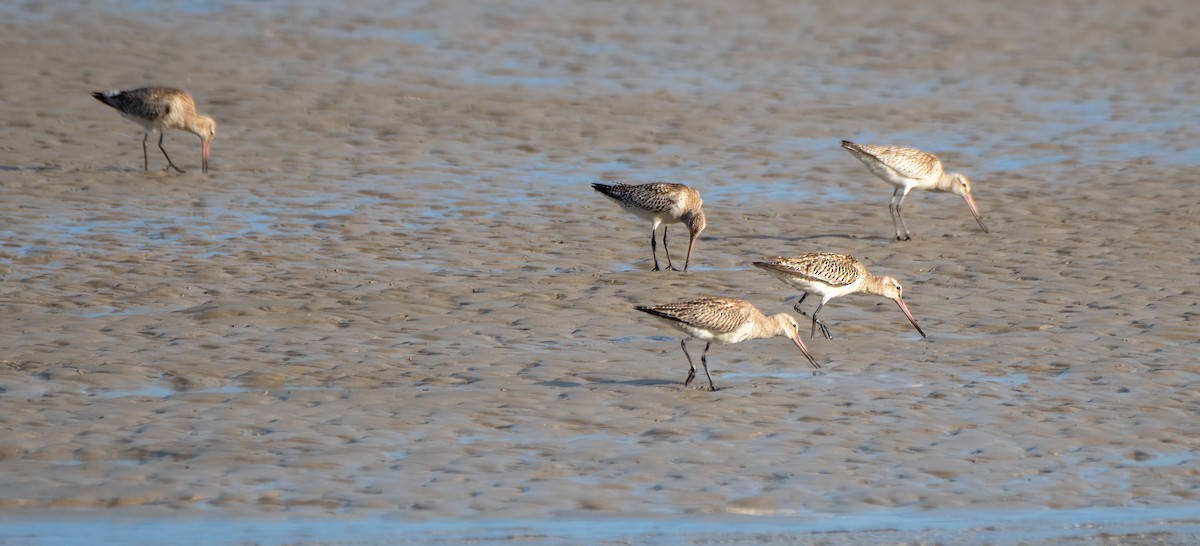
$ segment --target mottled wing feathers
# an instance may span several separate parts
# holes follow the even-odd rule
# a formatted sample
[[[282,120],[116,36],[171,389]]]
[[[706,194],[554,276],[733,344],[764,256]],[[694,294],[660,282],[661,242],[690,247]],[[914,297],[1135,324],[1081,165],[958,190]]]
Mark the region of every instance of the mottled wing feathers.
[[[170,113],[170,104],[166,102],[147,100],[148,94],[141,91],[145,90],[135,90],[131,91],[119,91],[104,93],[93,93],[93,97],[127,115],[149,121],[155,120],[164,117]]]
[[[694,198],[699,201],[698,193],[693,189],[683,184],[667,183],[652,183],[636,185],[621,184],[609,185],[596,183],[592,184],[593,188],[627,208],[637,208],[655,213],[669,213],[673,207],[682,205],[684,200]]]
[[[194,110],[194,104],[190,96],[185,92],[178,89],[162,87],[149,87],[132,90],[101,92],[92,93],[93,97],[126,115],[148,121],[158,120],[170,114],[173,108],[190,109]]]
[[[843,286],[851,284],[858,280],[861,275],[861,263],[850,255],[831,253],[813,253],[794,257],[778,257],[766,262],[755,262],[754,265],[760,268],[802,278],[806,280],[817,281],[834,286]]]
[[[651,306],[635,306],[635,309],[664,319],[680,322],[718,334],[734,332],[752,319],[753,307],[745,301],[718,297],[707,297],[699,299]]]
[[[897,146],[886,146],[862,144],[857,144],[847,141],[842,141],[842,146],[856,155],[861,161],[872,161],[891,169],[903,176],[910,178],[924,178],[932,176],[940,176],[943,171],[942,163],[935,155],[912,148]]]

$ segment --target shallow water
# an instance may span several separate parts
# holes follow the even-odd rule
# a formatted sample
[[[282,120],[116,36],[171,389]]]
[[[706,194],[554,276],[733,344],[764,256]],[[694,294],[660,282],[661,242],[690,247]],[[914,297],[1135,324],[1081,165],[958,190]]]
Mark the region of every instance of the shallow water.
[[[1098,509],[1018,511],[998,510],[947,510],[931,512],[884,511],[862,514],[806,514],[747,517],[717,517],[695,516],[684,520],[662,519],[638,519],[498,520],[403,522],[392,519],[250,521],[236,519],[165,521],[24,522],[0,527],[0,537],[15,542],[35,536],[37,545],[70,546],[100,542],[128,544],[197,544],[216,545],[252,543],[263,545],[307,543],[370,544],[459,544],[463,543],[580,544],[645,543],[676,545],[717,542],[725,544],[790,544],[817,536],[823,544],[919,542],[948,543],[966,541],[999,545],[1117,541],[1123,544],[1159,543],[1172,536],[1184,539],[1200,535],[1200,522],[1193,510]]]

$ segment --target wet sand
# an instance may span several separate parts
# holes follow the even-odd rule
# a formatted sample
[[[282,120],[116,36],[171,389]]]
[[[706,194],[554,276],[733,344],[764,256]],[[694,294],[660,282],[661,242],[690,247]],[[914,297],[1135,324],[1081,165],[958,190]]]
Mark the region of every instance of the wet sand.
[[[1193,543],[1200,514],[1197,296],[1200,285],[1197,114],[1200,9],[1182,0],[1144,6],[1126,2],[753,3],[451,2],[407,5],[351,0],[335,8],[285,2],[146,5],[103,1],[73,10],[36,2],[3,8],[0,158],[0,404],[0,510],[7,521],[35,519],[384,518],[399,523],[494,518],[532,523],[595,518],[662,521],[926,515],[935,529],[940,514],[1085,513],[1083,525],[1123,520],[1125,510],[1163,510],[1162,542]],[[837,299],[821,312],[836,339],[807,341],[824,370],[814,374],[791,343],[779,338],[712,349],[709,361],[719,392],[681,388],[688,369],[674,332],[631,308],[709,293],[748,299],[769,313],[789,311],[798,294],[748,264],[756,258],[814,251],[847,252],[905,284],[905,299],[930,338],[922,342],[892,302],[865,296]],[[183,86],[219,124],[209,177],[199,174],[199,141],[187,133],[168,133],[165,146],[187,175],[141,172],[140,130],[88,96],[91,91],[145,84]],[[645,225],[593,192],[592,181],[679,181],[700,189],[709,221],[688,273],[652,273]],[[922,147],[969,176],[991,234],[982,234],[959,197],[914,192],[905,203],[912,242],[893,242],[888,187],[837,145],[840,139]],[[686,232],[676,227],[671,248],[681,258]],[[151,169],[166,166],[151,144]]]

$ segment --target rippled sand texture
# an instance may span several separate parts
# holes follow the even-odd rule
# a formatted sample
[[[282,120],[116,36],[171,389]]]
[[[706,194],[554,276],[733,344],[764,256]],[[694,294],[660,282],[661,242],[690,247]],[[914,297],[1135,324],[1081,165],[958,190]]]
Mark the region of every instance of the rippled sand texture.
[[[182,1],[162,7],[105,0],[74,10],[36,2],[1,8],[0,105],[0,405],[0,507],[9,512],[106,507],[147,514],[387,514],[408,518],[867,513],[876,510],[1200,506],[1198,343],[1200,155],[1196,152],[1200,62],[1200,12],[1193,2],[717,2],[457,1],[403,4],[350,0],[333,7],[272,1],[218,6]],[[807,341],[826,369],[814,375],[795,348],[782,338],[713,348],[709,361],[720,392],[681,388],[687,370],[676,333],[631,308],[709,293],[748,299],[769,313],[789,311],[798,294],[748,264],[755,259],[814,251],[846,252],[905,283],[905,299],[931,338],[922,343],[892,302],[862,295],[835,300],[821,313],[836,339]],[[140,130],[88,96],[90,91],[152,83],[185,87],[220,124],[208,178],[199,175],[199,141],[187,133],[169,133],[165,145],[186,175],[141,172]],[[593,192],[591,181],[681,181],[700,189],[709,221],[687,273],[651,273],[645,225]],[[891,241],[890,189],[837,145],[841,139],[922,147],[970,176],[991,234],[983,234],[955,195],[915,193],[905,203],[914,242]],[[681,257],[687,231],[675,227],[671,246]]]

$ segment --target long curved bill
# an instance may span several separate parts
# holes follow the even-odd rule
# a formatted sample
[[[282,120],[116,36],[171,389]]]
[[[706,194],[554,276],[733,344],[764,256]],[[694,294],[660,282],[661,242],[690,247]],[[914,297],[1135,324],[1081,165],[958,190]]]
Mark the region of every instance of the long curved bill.
[[[978,210],[975,202],[972,196],[968,193],[963,196],[971,212],[984,232],[988,234],[989,230],[985,225]]]
[[[204,143],[200,143],[200,170],[203,170],[204,174],[209,174],[209,143],[206,139]]]
[[[906,305],[903,300],[898,298],[894,300],[898,305],[908,319],[916,329],[921,335],[924,340],[927,336],[920,327],[917,323],[914,317]]]
[[[791,338],[795,345],[800,348],[800,349],[804,355],[808,360],[815,368],[819,369],[822,367],[815,360],[808,351],[805,345],[801,339],[798,332],[797,335]]]
[[[688,268],[690,261],[690,256],[695,246],[697,241],[697,237],[693,234],[690,238],[687,253],[685,259],[685,266],[683,271],[686,272]]]

